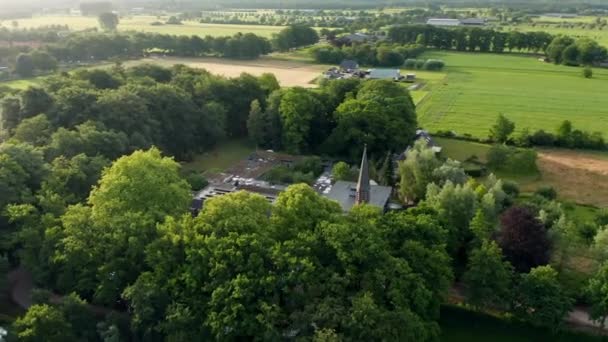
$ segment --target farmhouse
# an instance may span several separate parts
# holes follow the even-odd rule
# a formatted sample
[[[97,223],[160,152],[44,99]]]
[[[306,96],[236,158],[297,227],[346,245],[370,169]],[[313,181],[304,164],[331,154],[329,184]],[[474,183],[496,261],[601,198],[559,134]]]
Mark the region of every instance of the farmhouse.
[[[400,80],[402,76],[401,77],[400,70],[398,69],[371,69],[368,76],[369,79],[385,79]]]
[[[337,201],[345,212],[350,211],[354,205],[367,204],[378,207],[385,211],[389,209],[389,200],[392,193],[392,187],[375,185],[372,185],[369,175],[369,166],[367,157],[366,148],[364,148],[361,165],[357,182],[338,181],[333,184],[325,196],[330,199]]]
[[[458,19],[437,18],[429,18],[426,23],[427,25],[438,26],[460,26],[462,22]]]

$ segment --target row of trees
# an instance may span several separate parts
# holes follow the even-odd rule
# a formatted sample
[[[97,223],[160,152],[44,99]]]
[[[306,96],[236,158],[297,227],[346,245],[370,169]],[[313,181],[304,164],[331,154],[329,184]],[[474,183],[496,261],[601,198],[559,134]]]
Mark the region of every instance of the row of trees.
[[[527,51],[536,53],[544,51],[554,38],[551,34],[544,32],[523,32],[513,31],[506,33],[490,29],[464,27],[450,28],[444,28],[428,25],[398,25],[390,28],[388,32],[388,36],[393,42],[403,44],[418,44],[427,47],[442,49],[454,49],[460,51],[476,51],[501,53],[506,50]]]
[[[89,32],[73,34],[64,39],[50,43],[30,53],[21,49],[7,49],[7,53],[15,57],[15,71],[22,76],[31,76],[35,70],[46,71],[56,68],[57,61],[66,62],[84,62],[104,60],[115,58],[128,58],[141,57],[153,52],[157,52],[167,55],[186,57],[213,55],[229,58],[246,59],[253,59],[270,52],[274,49],[282,51],[301,46],[315,44],[320,38],[314,29],[304,26],[291,26],[284,29],[273,37],[272,41],[251,33],[222,37],[177,36],[151,33],[123,33],[111,32],[107,33]],[[117,23],[115,15],[111,14],[99,18],[109,32],[114,30]],[[24,52],[17,56],[20,51]]]
[[[594,40],[587,38],[582,38],[576,39],[566,36],[557,36],[547,47],[546,54],[550,61],[554,62],[556,64],[562,64],[572,66],[584,65],[588,66],[605,61],[608,57],[608,51],[605,47],[601,46]]]
[[[574,127],[571,121],[565,120],[558,126],[554,132],[550,132],[540,129],[533,132],[529,129],[525,128],[514,134],[516,126],[514,122],[510,120],[504,115],[500,114],[495,123],[491,128],[487,139],[477,139],[470,136],[456,136],[453,132],[447,131],[438,131],[436,134],[441,136],[454,137],[477,141],[490,142],[513,145],[521,147],[542,146],[547,146],[582,149],[591,149],[602,150],[608,148],[602,132],[595,132],[583,131]]]
[[[415,58],[425,50],[423,46],[419,45],[403,45],[385,44],[354,44],[351,46],[344,46],[340,47],[327,45],[328,46],[321,46],[311,49],[311,53],[316,62],[324,64],[338,64],[345,59],[355,60],[362,65],[377,66],[402,66],[407,59]]]

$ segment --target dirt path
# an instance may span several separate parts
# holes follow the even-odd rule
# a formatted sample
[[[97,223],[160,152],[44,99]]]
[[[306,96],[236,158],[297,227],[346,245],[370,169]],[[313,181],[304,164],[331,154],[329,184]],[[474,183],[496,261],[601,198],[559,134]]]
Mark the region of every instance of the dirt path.
[[[31,297],[31,293],[33,289],[33,280],[31,274],[21,266],[20,267],[10,272],[9,272],[8,276],[10,292],[10,296],[13,301],[22,308],[27,310],[31,306],[32,302]]]

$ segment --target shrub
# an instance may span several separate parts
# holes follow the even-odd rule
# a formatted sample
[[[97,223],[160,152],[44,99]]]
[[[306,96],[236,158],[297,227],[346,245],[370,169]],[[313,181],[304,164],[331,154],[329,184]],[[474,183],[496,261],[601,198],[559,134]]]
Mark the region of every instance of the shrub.
[[[198,191],[204,188],[208,185],[208,181],[206,179],[203,175],[199,173],[193,172],[186,177],[187,182],[190,184],[192,190],[194,191]]]
[[[554,146],[556,141],[556,137],[552,134],[544,131],[545,130],[539,130],[535,132],[529,137],[529,140],[532,145],[541,146]]]
[[[421,59],[417,60],[416,61],[416,69],[423,69],[425,64],[425,60],[419,60]]]
[[[592,78],[593,76],[593,70],[589,67],[585,67],[582,72],[583,76],[583,77],[588,78]]]
[[[491,147],[487,154],[488,166],[494,170],[510,172],[510,173],[523,174],[534,173],[538,171],[536,163],[537,155],[535,151],[531,149],[515,148],[499,144]]]
[[[417,64],[417,60],[415,59],[409,58],[405,60],[404,64],[404,68],[409,69],[415,69]]]
[[[555,189],[553,187],[549,186],[543,186],[536,190],[535,193],[536,194],[549,200],[553,200],[557,198],[557,193]]]
[[[502,190],[508,195],[513,198],[515,198],[519,196],[520,190],[518,185],[516,182],[508,180],[503,180],[502,186]]]
[[[425,70],[436,71],[442,70],[443,69],[445,65],[444,61],[440,60],[430,59],[425,62],[424,67]]]
[[[509,154],[509,149],[507,146],[500,144],[491,147],[487,154],[487,164],[490,168],[495,169],[499,169],[506,164]]]
[[[318,157],[314,156],[312,157],[306,157],[304,158],[293,166],[294,171],[305,173],[310,173],[314,176],[319,176],[323,171],[323,167],[321,159]]]

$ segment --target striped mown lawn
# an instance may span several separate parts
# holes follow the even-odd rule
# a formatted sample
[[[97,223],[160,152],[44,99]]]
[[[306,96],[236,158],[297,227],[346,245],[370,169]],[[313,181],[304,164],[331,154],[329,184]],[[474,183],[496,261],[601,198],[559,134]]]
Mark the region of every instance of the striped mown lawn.
[[[467,133],[479,137],[487,137],[489,129],[501,112],[516,123],[516,131],[528,128],[533,131],[539,129],[554,131],[563,120],[570,120],[578,129],[608,133],[608,69],[594,69],[594,76],[591,80],[583,78],[581,68],[560,66],[542,62],[530,56],[448,52],[429,52],[422,57],[443,59],[446,63],[447,76],[431,84],[432,89],[418,107],[418,115],[421,125],[430,130],[451,130],[461,134]]]

